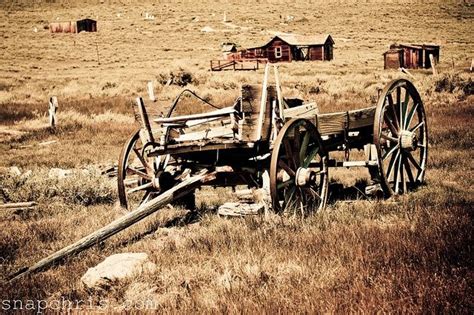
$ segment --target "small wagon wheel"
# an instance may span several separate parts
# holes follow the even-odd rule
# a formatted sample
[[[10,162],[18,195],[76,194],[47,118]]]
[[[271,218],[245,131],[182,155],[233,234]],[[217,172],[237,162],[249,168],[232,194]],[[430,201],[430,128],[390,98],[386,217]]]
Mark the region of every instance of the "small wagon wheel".
[[[125,144],[122,150],[119,158],[118,173],[118,192],[120,205],[128,210],[132,210],[142,203],[148,201],[155,194],[159,193],[153,182],[156,173],[161,170],[164,170],[169,159],[168,155],[157,157],[159,158],[151,158],[147,156],[146,145],[142,141],[140,137],[140,130],[136,130],[131,136]]]
[[[327,200],[328,182],[328,157],[323,147],[321,138],[316,128],[309,120],[303,119],[292,119],[286,123],[280,131],[275,141],[271,157],[270,172],[270,187],[273,209],[277,212],[281,212],[287,210],[299,211],[303,214],[324,208]]]
[[[426,116],[421,98],[413,83],[405,79],[399,79],[391,82],[384,89],[378,101],[376,110],[373,134],[378,156],[378,163],[380,182],[386,196],[405,193],[422,183],[424,179],[426,168],[428,145],[428,134]]]

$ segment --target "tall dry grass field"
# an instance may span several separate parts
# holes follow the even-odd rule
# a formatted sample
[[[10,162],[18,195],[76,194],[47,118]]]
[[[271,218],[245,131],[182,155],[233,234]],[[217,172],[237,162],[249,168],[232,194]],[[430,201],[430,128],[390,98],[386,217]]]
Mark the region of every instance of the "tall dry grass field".
[[[75,302],[74,308],[101,310],[146,309],[145,302],[162,312],[411,312],[472,313],[474,309],[473,222],[473,167],[472,160],[473,77],[469,70],[474,51],[472,36],[474,5],[468,1],[317,1],[180,1],[128,1],[0,2],[0,202],[38,201],[35,210],[15,213],[0,210],[0,254],[2,311],[13,308],[11,301]],[[429,125],[430,147],[426,185],[412,193],[380,202],[349,191],[369,175],[365,170],[330,170],[333,187],[346,187],[341,193],[333,191],[328,209],[303,220],[276,216],[227,219],[215,215],[216,206],[233,197],[231,191],[204,189],[197,193],[198,216],[180,208],[165,209],[106,241],[45,271],[11,283],[4,282],[9,274],[31,264],[117,218],[115,181],[100,174],[102,167],[116,163],[122,144],[136,127],[131,109],[135,96],[146,96],[146,81],[153,81],[159,101],[150,105],[163,112],[184,84],[217,105],[229,105],[238,94],[241,83],[261,83],[262,72],[209,72],[209,59],[220,59],[220,42],[234,41],[245,47],[265,42],[276,31],[306,34],[329,33],[336,39],[333,62],[295,62],[279,66],[285,95],[316,101],[323,113],[373,105],[379,88],[403,74],[393,70],[383,70],[382,54],[392,42],[434,42],[441,45],[440,75],[434,77],[429,70],[413,70],[414,82],[424,99]],[[85,271],[112,254],[121,252],[146,252],[159,267],[157,273],[146,273],[104,292],[87,292],[78,281]],[[52,34],[45,27],[49,22],[74,20],[88,16],[98,20],[98,33]],[[55,94],[59,100],[58,128],[53,132],[47,128],[47,99]],[[62,180],[50,175],[53,168],[71,169],[72,175]],[[155,15],[155,20],[144,20],[145,12]],[[13,165],[19,168],[20,175],[10,173]],[[230,23],[222,24],[224,11]],[[201,32],[207,25],[213,32]]]

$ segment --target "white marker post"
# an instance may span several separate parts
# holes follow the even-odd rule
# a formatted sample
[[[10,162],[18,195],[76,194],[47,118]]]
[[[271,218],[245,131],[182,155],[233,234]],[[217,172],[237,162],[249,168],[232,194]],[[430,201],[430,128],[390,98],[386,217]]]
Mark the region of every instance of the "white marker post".
[[[50,98],[49,103],[49,123],[50,127],[54,129],[57,121],[56,116],[58,105],[57,97],[55,96],[54,96]]]
[[[153,87],[153,83],[152,81],[148,81],[147,85],[147,89],[149,97],[150,100],[154,102],[156,101],[156,99],[154,93]]]
[[[432,54],[429,54],[429,58],[430,60],[433,73],[433,75],[437,75],[437,71],[435,67],[435,62],[434,58]]]

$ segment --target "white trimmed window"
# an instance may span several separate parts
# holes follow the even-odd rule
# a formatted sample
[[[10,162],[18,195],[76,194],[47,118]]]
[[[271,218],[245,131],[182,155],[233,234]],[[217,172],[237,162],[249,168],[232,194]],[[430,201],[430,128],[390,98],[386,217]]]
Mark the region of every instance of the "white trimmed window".
[[[278,47],[275,47],[274,51],[275,55],[275,58],[281,58],[282,56],[282,48],[281,46],[277,46]]]

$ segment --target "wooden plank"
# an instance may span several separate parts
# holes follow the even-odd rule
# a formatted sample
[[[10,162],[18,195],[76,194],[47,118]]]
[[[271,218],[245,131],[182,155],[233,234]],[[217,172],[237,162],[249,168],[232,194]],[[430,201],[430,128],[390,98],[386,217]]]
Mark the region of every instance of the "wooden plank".
[[[143,128],[142,130],[145,132],[140,132],[141,136],[145,136],[144,143],[144,144],[150,142],[154,142],[154,139],[151,128],[150,123],[146,109],[142,98],[138,97],[136,100],[138,108],[138,111],[140,115]]]
[[[348,124],[348,129],[351,130],[357,129],[359,128],[373,126],[375,116],[375,112],[376,108],[375,106],[371,107],[356,110],[352,110],[348,112],[349,119]]]
[[[157,123],[166,123],[181,122],[185,122],[189,120],[194,120],[203,119],[222,116],[228,115],[232,113],[236,113],[236,110],[232,107],[227,107],[214,111],[205,113],[189,115],[185,115],[173,117],[161,118],[154,119],[153,121]]]
[[[349,132],[361,128],[366,127],[373,126],[376,106],[362,109],[347,111],[349,112],[339,112],[323,114],[318,114],[316,121],[317,128],[321,135],[327,135],[343,133],[345,130]]]
[[[79,253],[88,248],[105,240],[132,225],[140,221],[155,212],[165,205],[187,194],[204,183],[213,180],[216,176],[216,172],[209,173],[205,168],[200,174],[193,176],[151,200],[143,204],[137,209],[117,219],[98,230],[82,238],[76,242],[56,252],[41,260],[32,266],[27,268],[22,269],[18,272],[10,276],[10,281],[13,281],[21,277],[43,269],[59,261],[68,256]]]
[[[234,128],[230,125],[225,126],[210,128],[204,130],[188,133],[182,134],[175,138],[172,139],[177,142],[191,141],[195,141],[211,139],[221,137],[234,138],[235,134]]]
[[[270,64],[266,64],[265,68],[263,84],[262,85],[262,92],[260,106],[259,116],[257,126],[257,130],[256,141],[260,141],[262,138],[262,128],[263,128],[266,111],[267,97],[268,93],[267,89],[268,83],[268,79]]]
[[[278,103],[279,115],[283,122],[284,120],[285,122],[284,101],[282,94],[281,85],[279,75],[278,66],[274,65],[274,71],[276,88]]]
[[[18,209],[30,208],[35,206],[38,204],[35,202],[20,202],[18,203],[12,203],[0,204],[0,209],[9,209],[13,210]]]
[[[284,118],[285,117],[289,119],[294,118],[313,118],[317,115],[319,111],[318,106],[314,103],[308,103],[297,107],[289,108],[283,110],[284,114]]]
[[[318,130],[321,135],[329,135],[334,134],[343,133],[347,122],[347,116],[348,116],[347,112],[335,112],[337,113],[321,114],[317,115],[317,126]]]

